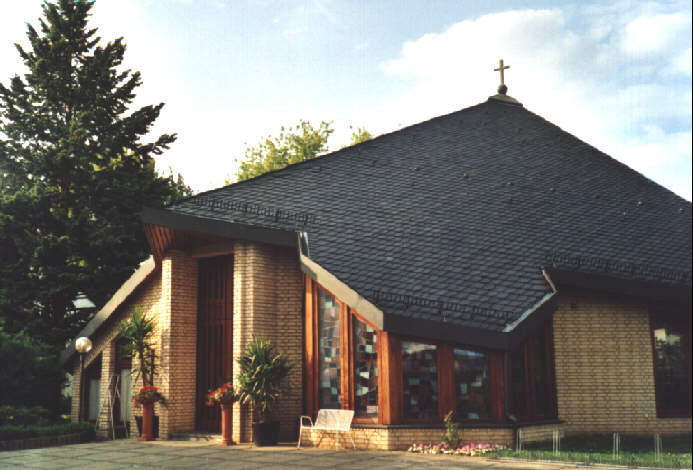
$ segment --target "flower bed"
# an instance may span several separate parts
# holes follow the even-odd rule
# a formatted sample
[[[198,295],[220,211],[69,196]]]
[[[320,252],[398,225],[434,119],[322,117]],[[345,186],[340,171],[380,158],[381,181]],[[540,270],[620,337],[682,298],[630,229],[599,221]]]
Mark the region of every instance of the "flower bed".
[[[457,447],[453,447],[444,442],[436,444],[413,444],[408,450],[409,452],[427,454],[446,454],[453,455],[476,456],[486,455],[506,449],[505,445],[493,444],[472,443],[464,445],[458,445]]]

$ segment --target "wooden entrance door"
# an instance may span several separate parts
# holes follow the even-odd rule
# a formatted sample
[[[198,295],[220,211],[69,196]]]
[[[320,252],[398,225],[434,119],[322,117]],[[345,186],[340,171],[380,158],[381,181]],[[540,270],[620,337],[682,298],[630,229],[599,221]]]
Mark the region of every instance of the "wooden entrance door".
[[[233,256],[201,259],[199,263],[198,298],[197,380],[196,405],[196,427],[199,431],[219,433],[221,428],[219,406],[209,407],[205,405],[206,397],[209,390],[217,387],[232,378],[233,359],[232,354],[233,278]]]

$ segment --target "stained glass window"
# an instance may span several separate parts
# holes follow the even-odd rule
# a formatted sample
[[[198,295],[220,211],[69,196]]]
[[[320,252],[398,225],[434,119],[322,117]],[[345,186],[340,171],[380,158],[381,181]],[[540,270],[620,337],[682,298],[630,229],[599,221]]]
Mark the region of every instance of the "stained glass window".
[[[424,344],[415,342],[402,341],[403,399],[404,419],[438,419],[437,349],[435,345]]]
[[[488,419],[490,407],[489,366],[488,354],[462,349],[453,349],[456,396],[456,419]]]
[[[353,320],[354,360],[354,408],[356,417],[377,418],[378,414],[378,398],[377,335],[374,329],[354,316]]]
[[[340,328],[340,305],[333,297],[318,289],[318,330],[319,372],[319,409],[337,409],[341,408]]]

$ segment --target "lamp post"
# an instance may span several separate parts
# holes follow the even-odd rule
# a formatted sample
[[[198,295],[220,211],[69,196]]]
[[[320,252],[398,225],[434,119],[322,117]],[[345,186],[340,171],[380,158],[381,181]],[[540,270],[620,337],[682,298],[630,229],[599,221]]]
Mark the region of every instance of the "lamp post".
[[[84,405],[83,401],[85,384],[84,381],[84,356],[92,350],[93,345],[91,340],[87,337],[79,337],[75,343],[75,348],[80,356],[80,379],[79,400],[78,421],[82,421],[83,417]]]

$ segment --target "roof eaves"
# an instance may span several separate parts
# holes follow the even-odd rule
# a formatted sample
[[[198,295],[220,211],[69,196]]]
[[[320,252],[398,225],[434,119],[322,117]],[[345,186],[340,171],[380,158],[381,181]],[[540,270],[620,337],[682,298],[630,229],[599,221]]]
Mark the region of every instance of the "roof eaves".
[[[383,330],[384,323],[383,312],[377,307],[331,273],[302,253],[300,253],[300,266],[302,271],[328,290],[351,308],[355,310],[377,328]]]
[[[295,247],[297,241],[296,232],[292,231],[244,223],[233,222],[209,217],[201,217],[168,209],[145,208],[141,214],[141,220],[146,224],[156,225],[231,238],[284,246]]]

